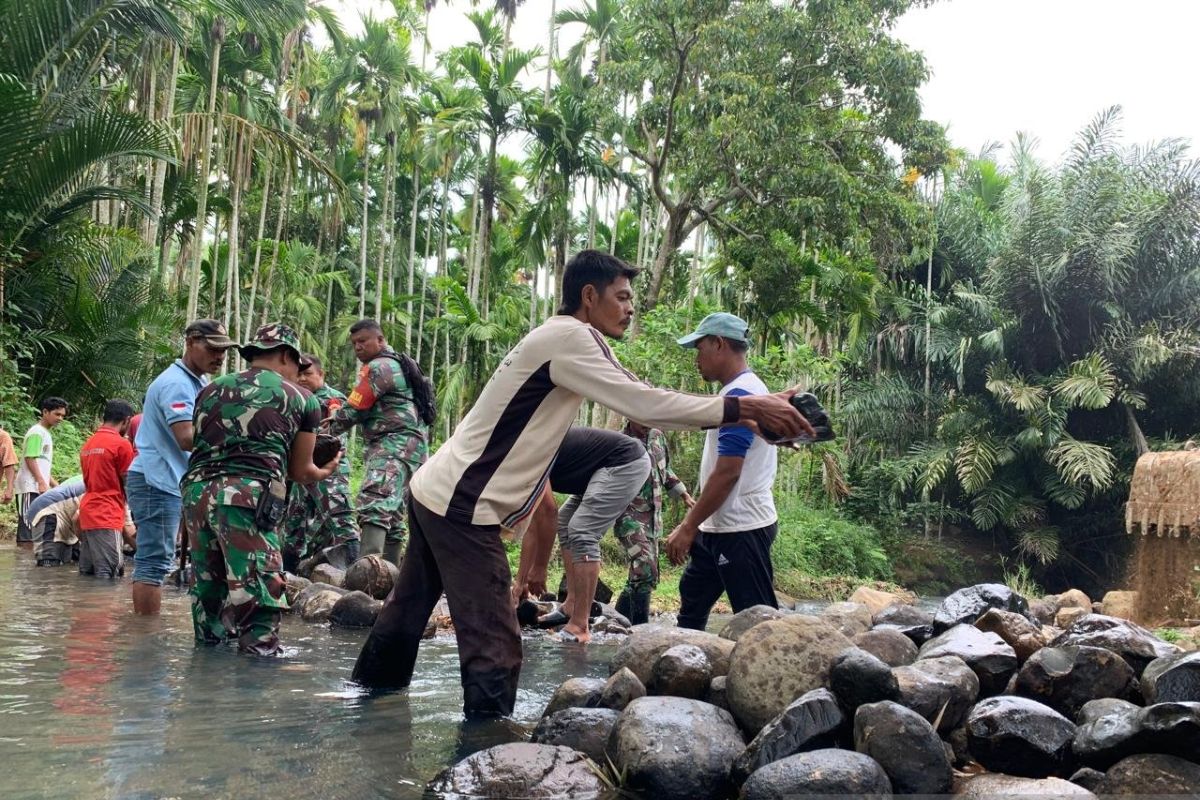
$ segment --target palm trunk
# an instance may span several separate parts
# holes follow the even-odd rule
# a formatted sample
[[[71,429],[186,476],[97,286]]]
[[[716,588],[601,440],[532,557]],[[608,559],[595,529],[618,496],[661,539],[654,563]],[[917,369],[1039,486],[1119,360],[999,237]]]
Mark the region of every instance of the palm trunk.
[[[369,173],[370,161],[369,144],[370,126],[367,125],[367,134],[363,148],[362,211],[360,230],[360,270],[358,314],[360,318],[365,317],[365,306],[369,220]]]
[[[292,164],[289,156],[284,166],[284,173],[283,190],[280,197],[280,206],[278,211],[271,259],[265,279],[264,301],[260,325],[266,325],[271,311],[272,298],[274,291],[274,275],[279,255],[285,220],[290,208],[290,198],[292,183]]]
[[[491,262],[491,239],[495,202],[497,149],[499,132],[493,131],[490,138],[487,168],[487,178],[482,191],[483,210],[480,229],[480,291],[485,303],[488,294]]]
[[[413,302],[412,297],[414,290],[416,243],[416,231],[418,220],[420,201],[420,186],[421,174],[419,165],[414,165],[412,190],[413,198],[409,228],[409,240],[407,264],[407,293],[409,297],[406,304],[407,316],[405,330],[406,351],[412,351],[412,339],[411,341]]]
[[[420,363],[423,350],[424,332],[424,325],[428,284],[428,273],[427,266],[430,258],[433,224],[433,214],[431,208],[428,216],[425,237],[425,242],[421,283],[421,288],[418,311],[417,346],[415,360]],[[431,190],[435,187],[431,184]]]
[[[156,238],[161,225],[163,198],[167,165],[165,160],[160,160],[155,161],[150,204],[149,228]],[[166,91],[165,106],[162,119],[169,124],[174,115],[175,98],[179,68],[179,48],[177,44],[171,43],[171,58],[170,75]]]
[[[215,131],[215,110],[220,61],[224,32],[224,21],[219,16],[214,23],[211,35],[213,43],[213,49],[211,61],[208,103],[201,149],[199,153],[196,221],[197,241],[193,251],[186,319],[190,320],[195,318],[199,295],[200,264],[203,247],[203,230],[207,214],[208,185],[210,153]]]
[[[390,274],[388,284],[384,284],[385,272],[385,265],[390,265],[389,250],[394,247],[392,241],[395,193],[395,135],[389,131],[385,136],[387,151],[379,228],[379,237],[377,248],[376,292],[374,308],[374,318],[381,322],[382,312],[383,286],[391,286]]]
[[[152,45],[149,59],[148,84],[145,94],[145,104],[144,113],[147,120],[152,124],[157,121],[158,105],[158,85],[157,81],[159,69],[157,45]],[[151,158],[146,161],[145,182],[143,196],[148,208],[151,204],[153,191],[153,177],[158,159]],[[150,214],[146,213],[142,217],[140,225],[140,234],[144,243],[149,247],[154,246],[156,238],[156,227],[152,222]]]
[[[254,315],[260,272],[263,236],[265,232],[265,224],[269,202],[273,165],[274,161],[268,157],[265,171],[263,193],[255,243],[255,255],[252,270],[252,278],[250,295],[246,313],[245,331],[249,333]],[[236,338],[240,341],[241,326],[239,321]]]
[[[239,248],[239,228],[241,212],[241,203],[243,176],[243,169],[247,160],[242,149],[248,146],[241,136],[236,136],[233,159],[233,168],[230,175],[231,187],[231,211],[229,223],[229,239],[226,278],[227,287],[224,319],[228,321],[233,313],[233,294],[238,292],[233,292],[230,288],[234,283],[238,272]]]

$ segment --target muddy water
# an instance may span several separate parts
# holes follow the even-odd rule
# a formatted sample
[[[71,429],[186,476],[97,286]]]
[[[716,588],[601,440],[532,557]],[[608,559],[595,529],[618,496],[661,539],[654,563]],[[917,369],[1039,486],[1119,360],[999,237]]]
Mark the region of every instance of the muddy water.
[[[130,614],[128,583],[112,584],[78,576],[71,568],[35,568],[28,552],[0,544],[0,796],[9,800],[29,798],[255,798],[417,798],[427,780],[446,765],[478,749],[521,738],[526,731],[510,723],[468,728],[461,723],[457,651],[452,637],[425,641],[410,691],[370,697],[346,682],[365,632],[335,631],[287,616],[281,637],[293,650],[287,658],[266,660],[241,657],[228,648],[194,648],[186,594],[169,589],[160,619],[146,620]],[[527,641],[515,719],[527,728],[535,723],[555,687],[569,676],[605,676],[613,645],[569,648],[539,639]]]

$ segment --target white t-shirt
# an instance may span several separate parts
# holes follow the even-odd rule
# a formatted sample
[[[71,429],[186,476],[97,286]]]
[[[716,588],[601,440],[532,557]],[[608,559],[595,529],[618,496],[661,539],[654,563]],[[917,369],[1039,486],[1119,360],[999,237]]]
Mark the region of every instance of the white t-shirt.
[[[53,459],[53,442],[49,430],[38,423],[32,426],[25,435],[20,451],[19,467],[15,481],[15,492],[19,494],[40,492],[37,481],[27,466],[24,458],[36,458],[43,480],[49,481]]]
[[[777,515],[773,499],[773,485],[777,468],[777,449],[760,437],[751,435],[743,426],[731,425],[707,432],[700,470],[701,491],[715,468],[718,456],[744,454],[744,463],[739,479],[722,505],[699,526],[701,531],[707,533],[743,532],[762,528],[777,522]],[[736,377],[721,389],[720,396],[757,395],[769,394],[770,391],[757,375],[747,370]]]

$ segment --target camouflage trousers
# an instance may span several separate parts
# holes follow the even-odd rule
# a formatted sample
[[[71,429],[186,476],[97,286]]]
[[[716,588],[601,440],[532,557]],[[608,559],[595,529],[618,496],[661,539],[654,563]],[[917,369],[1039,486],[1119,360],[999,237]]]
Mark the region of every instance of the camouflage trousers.
[[[289,506],[283,529],[283,549],[303,558],[332,545],[359,540],[359,533],[350,496],[350,492],[347,478],[337,474],[329,479],[313,485],[292,484],[289,499]]]
[[[409,480],[424,460],[425,449],[423,439],[410,437],[386,436],[381,439],[364,444],[364,477],[357,500],[357,517],[359,526],[374,525],[387,530],[387,542],[403,542],[407,530],[404,503]]]
[[[278,632],[283,610],[287,609],[278,534],[272,530],[263,531],[255,525],[255,506],[262,488],[257,482],[237,477],[185,484],[182,492],[184,524],[196,579],[191,590],[193,623],[197,642],[211,645],[236,638],[239,651],[262,655],[274,655],[279,647]]]
[[[636,512],[626,511],[619,516],[614,524],[614,533],[620,543],[628,561],[629,567],[626,588],[632,594],[652,591],[659,583],[659,536],[648,521],[641,519],[642,515]]]

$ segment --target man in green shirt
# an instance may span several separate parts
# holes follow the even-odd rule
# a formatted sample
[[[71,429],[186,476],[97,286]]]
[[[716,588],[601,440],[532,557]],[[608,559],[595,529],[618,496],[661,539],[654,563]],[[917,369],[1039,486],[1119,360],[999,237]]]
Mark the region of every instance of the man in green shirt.
[[[272,656],[279,648],[278,631],[282,610],[286,609],[278,527],[286,508],[285,477],[306,485],[325,479],[337,469],[338,458],[323,466],[312,464],[312,454],[321,418],[318,400],[293,382],[311,363],[302,357],[296,332],[285,324],[273,323],[262,326],[240,352],[250,366],[243,372],[216,377],[197,397],[193,418],[194,444],[187,471],[181,482],[184,524],[197,577],[191,592],[196,641],[210,645],[236,638],[239,651]]]
[[[15,491],[17,498],[18,524],[17,542],[33,542],[30,520],[26,520],[26,512],[33,500],[58,484],[51,474],[53,459],[53,442],[50,430],[63,421],[68,411],[68,403],[61,398],[51,396],[43,399],[40,405],[40,419],[27,432],[22,444],[21,459],[15,481]]]

